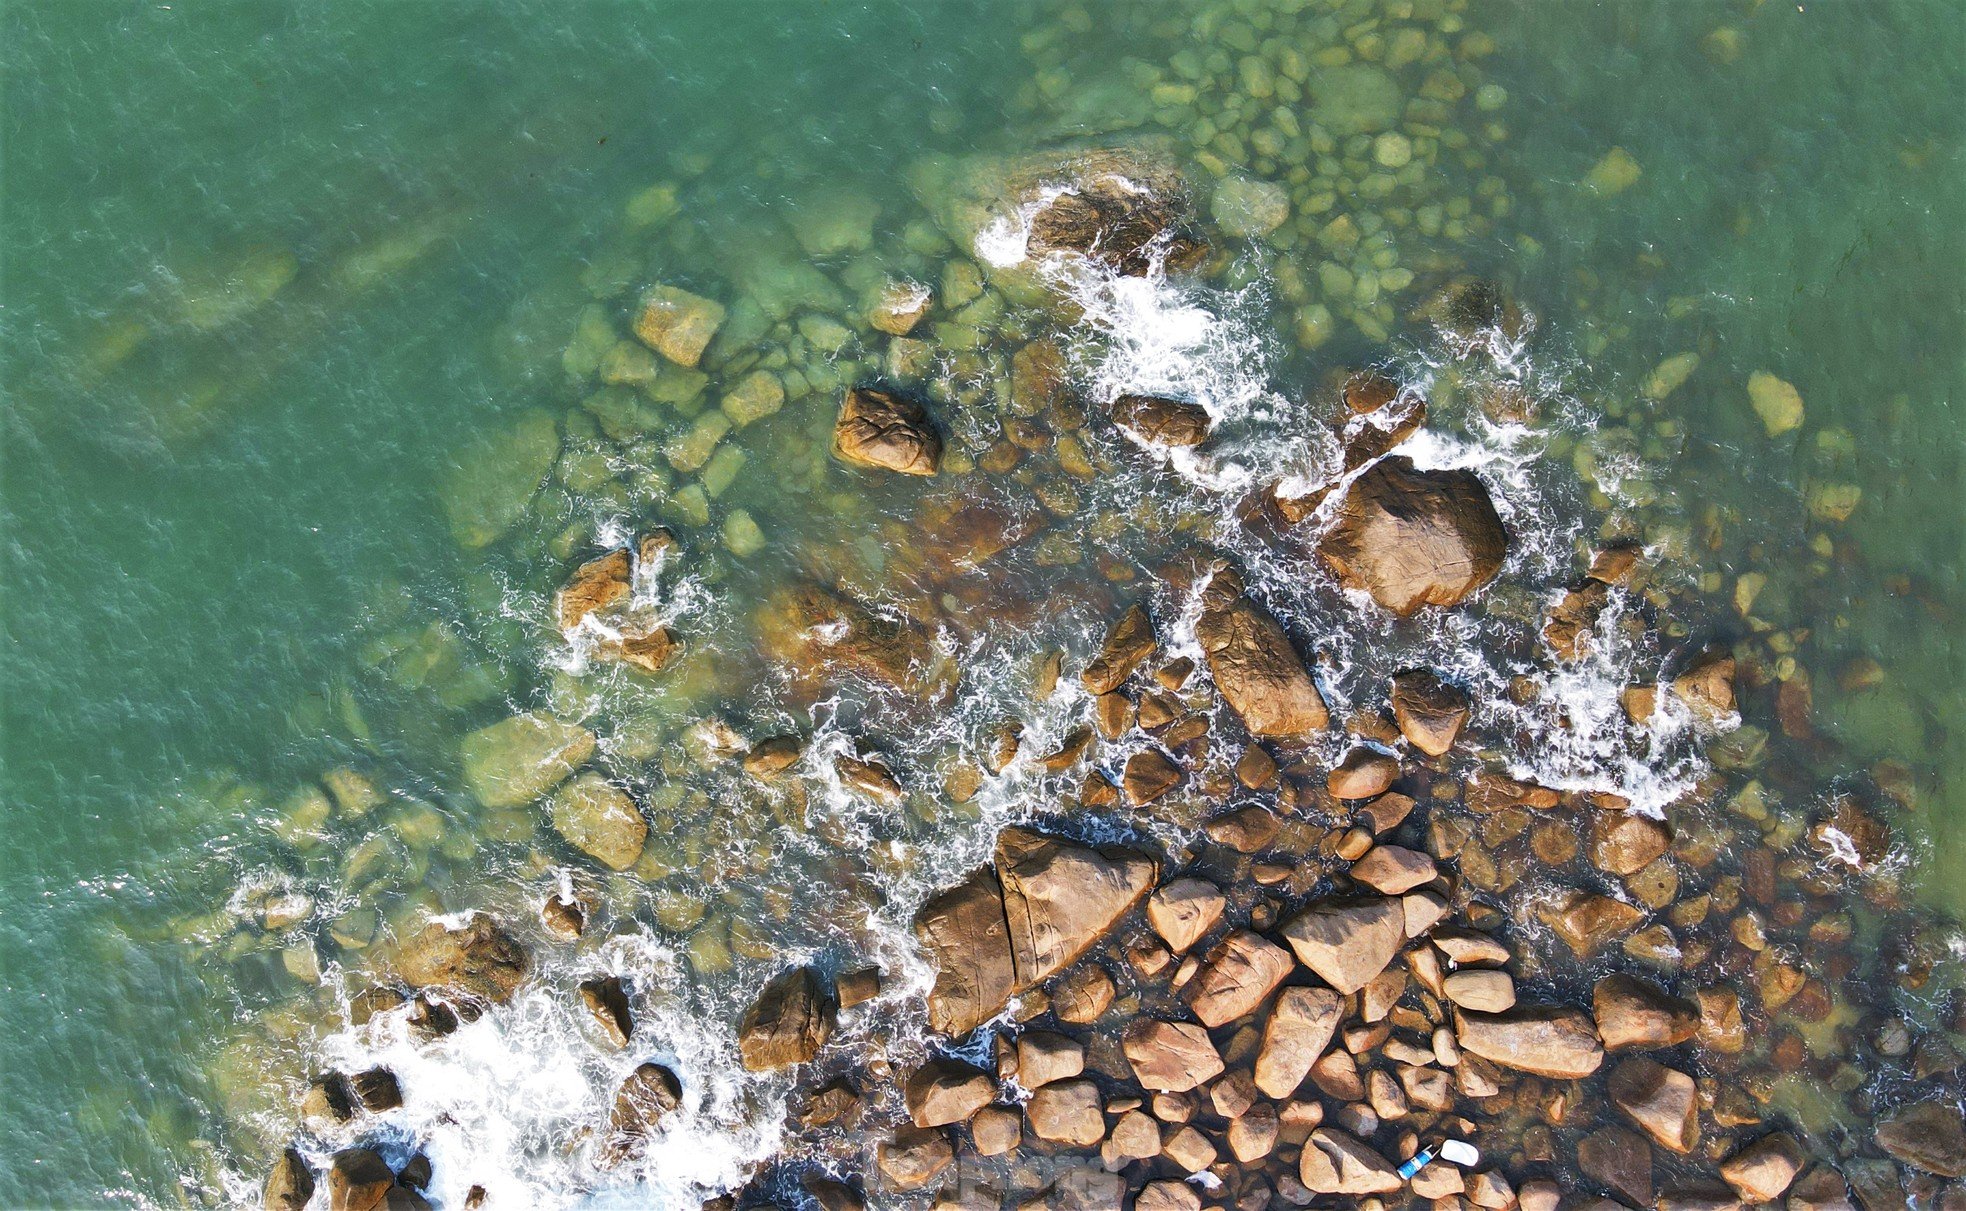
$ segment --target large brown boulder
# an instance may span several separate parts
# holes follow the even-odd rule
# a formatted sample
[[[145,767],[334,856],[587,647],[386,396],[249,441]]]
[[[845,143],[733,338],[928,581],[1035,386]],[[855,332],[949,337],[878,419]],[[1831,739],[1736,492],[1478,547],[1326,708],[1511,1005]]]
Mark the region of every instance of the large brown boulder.
[[[1288,975],[1294,965],[1289,952],[1252,932],[1241,929],[1228,935],[1213,947],[1182,991],[1182,995],[1197,1019],[1213,1029],[1253,1011]]]
[[[785,971],[767,983],[739,1027],[740,1060],[747,1071],[764,1072],[810,1061],[831,1037],[835,1023],[836,1008],[814,968],[800,967]]]
[[[383,1206],[395,1181],[395,1175],[379,1154],[365,1147],[338,1152],[332,1159],[327,1176],[327,1185],[330,1211],[372,1211]]]
[[[1472,713],[1469,700],[1463,692],[1447,684],[1429,670],[1411,670],[1397,675],[1393,682],[1391,704],[1396,725],[1410,744],[1429,756],[1442,756],[1452,747]]]
[[[937,974],[928,998],[930,1027],[941,1034],[962,1036],[995,1014],[1013,995],[1018,985],[1000,887],[994,870],[984,866],[962,882],[926,901],[913,922],[916,936]]]
[[[632,555],[624,546],[582,564],[555,597],[555,610],[559,629],[563,632],[572,631],[590,614],[606,610],[627,599],[631,594]]]
[[[1739,1150],[1721,1164],[1720,1175],[1746,1204],[1770,1203],[1784,1193],[1807,1164],[1807,1157],[1800,1145],[1793,1137],[1783,1132],[1774,1132],[1758,1139]]]
[[[631,1072],[618,1089],[610,1111],[608,1136],[602,1150],[602,1163],[612,1165],[639,1155],[664,1117],[678,1109],[682,1093],[680,1084],[673,1072],[659,1064],[645,1061]]]
[[[932,476],[938,470],[943,441],[920,405],[887,391],[856,386],[848,391],[836,422],[832,453],[847,464],[872,469],[882,469],[913,476]]]
[[[1110,630],[1099,653],[1082,673],[1082,682],[1088,692],[1098,696],[1117,690],[1157,649],[1157,640],[1150,616],[1142,605],[1135,604],[1122,614]]]
[[[1070,185],[1047,200],[1029,219],[1027,247],[1032,254],[1077,253],[1127,276],[1144,276],[1158,259],[1173,269],[1192,269],[1206,256],[1206,246],[1187,231],[1187,206],[1173,181],[1142,181],[1113,170],[1095,153],[1082,160]]]
[[[1329,722],[1328,709],[1294,645],[1271,613],[1246,595],[1241,575],[1228,569],[1216,572],[1205,591],[1202,611],[1195,630],[1217,688],[1255,736],[1282,739],[1300,738],[1323,729]]]
[[[964,1122],[994,1099],[997,1085],[987,1073],[969,1064],[949,1059],[936,1059],[925,1063],[912,1074],[905,1085],[904,1096],[910,1118],[917,1127],[930,1128]]]
[[[931,1181],[954,1161],[954,1150],[944,1129],[926,1129],[903,1125],[896,1130],[891,1140],[880,1145],[877,1154],[877,1164],[890,1185],[898,1191],[913,1190]]]
[[[1878,1124],[1874,1135],[1879,1147],[1896,1159],[1915,1168],[1946,1178],[1966,1177],[1966,1123],[1957,1104],[1927,1101],[1905,1107],[1891,1114]]]
[[[1455,1013],[1456,1043],[1465,1051],[1499,1065],[1555,1079],[1577,1079],[1595,1072],[1602,1063],[1603,1049],[1590,1015],[1574,1009],[1526,1005],[1501,1014]]]
[[[994,1015],[1013,995],[1063,970],[1102,937],[1124,913],[1145,896],[1157,877],[1158,863],[1147,855],[1121,848],[1093,849],[1019,827],[999,834],[995,869],[985,868],[927,902],[915,919],[915,931],[938,974],[929,995],[930,1025],[939,1032],[960,1036]]]
[[[1582,1138],[1577,1145],[1578,1166],[1587,1177],[1616,1192],[1633,1206],[1644,1207],[1652,1205],[1654,1192],[1653,1155],[1645,1139],[1634,1132],[1619,1126],[1606,1126]]]
[[[1254,1069],[1254,1084],[1266,1096],[1281,1101],[1291,1097],[1330,1043],[1343,1016],[1344,1003],[1338,994],[1329,989],[1293,987],[1281,992],[1266,1024]]]
[[[1303,1149],[1300,1164],[1300,1182],[1313,1193],[1357,1196],[1394,1193],[1404,1185],[1395,1166],[1363,1142],[1346,1132],[1335,1128],[1317,1128]]]
[[[413,988],[442,990],[497,1004],[510,1000],[529,971],[529,959],[523,947],[486,914],[474,913],[463,926],[454,929],[435,921],[401,947],[396,964],[398,974]]]
[[[1175,954],[1184,953],[1207,933],[1221,916],[1226,906],[1226,897],[1215,884],[1201,878],[1185,877],[1170,882],[1155,891],[1149,899],[1146,910],[1149,924]]]
[[[1033,985],[1063,969],[1103,936],[1124,913],[1143,898],[1156,882],[1159,863],[1146,855],[1123,849],[1094,850],[1021,828],[1009,828],[997,837],[997,866],[1013,958],[1020,988]]]
[[[1404,913],[1399,899],[1374,898],[1356,901],[1330,902],[1311,906],[1285,924],[1281,932],[1298,959],[1334,989],[1344,994],[1354,993],[1386,969],[1406,939]]]
[[[289,1146],[276,1160],[262,1189],[262,1200],[265,1211],[302,1211],[313,1196],[316,1186],[316,1176],[298,1151]]]
[[[1169,1022],[1140,1016],[1128,1024],[1122,1036],[1122,1049],[1140,1086],[1151,1091],[1182,1092],[1195,1088],[1224,1071],[1222,1058],[1203,1027],[1191,1023]]]
[[[1317,543],[1317,555],[1345,587],[1368,592],[1381,607],[1400,615],[1409,615],[1426,605],[1455,606],[1492,580],[1506,559],[1509,539],[1484,485],[1477,475],[1465,470],[1421,470],[1403,456],[1391,456],[1373,465],[1351,484],[1339,506],[1336,521]]]
[[[1699,1140],[1698,1093],[1692,1077],[1645,1057],[1629,1057],[1611,1071],[1606,1088],[1611,1101],[1657,1144],[1679,1154],[1688,1154]]]

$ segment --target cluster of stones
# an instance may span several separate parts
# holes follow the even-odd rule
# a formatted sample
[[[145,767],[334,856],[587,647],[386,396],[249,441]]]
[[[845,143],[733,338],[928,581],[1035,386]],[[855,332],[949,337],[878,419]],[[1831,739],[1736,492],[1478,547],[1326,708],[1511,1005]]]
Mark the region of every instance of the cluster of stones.
[[[1479,62],[1497,48],[1491,38],[1465,28],[1458,0],[1387,7],[1358,1],[1279,6],[1217,5],[1137,8],[1117,15],[1070,5],[1023,38],[1037,72],[1019,99],[1032,112],[1080,129],[1164,131],[1182,146],[1207,184],[1211,216],[1226,235],[1258,242],[1275,254],[1274,279],[1282,301],[1294,308],[1292,331],[1301,346],[1314,349],[1347,327],[1370,342],[1385,341],[1416,281],[1454,268],[1441,249],[1485,235],[1512,207],[1503,181],[1485,172],[1491,147],[1504,138],[1505,91],[1485,78]],[[1087,33],[1097,27],[1100,51],[1087,54]]]

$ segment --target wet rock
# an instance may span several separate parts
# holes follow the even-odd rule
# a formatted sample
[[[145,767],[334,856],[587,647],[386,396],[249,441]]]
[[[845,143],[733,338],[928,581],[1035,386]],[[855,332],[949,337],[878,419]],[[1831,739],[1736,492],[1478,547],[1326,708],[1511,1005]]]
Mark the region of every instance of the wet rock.
[[[330,1129],[348,1122],[354,1117],[356,1104],[353,1091],[347,1079],[341,1072],[329,1071],[311,1080],[299,1103],[299,1116],[302,1122],[317,1130]]]
[[[591,614],[609,609],[626,600],[632,592],[632,556],[626,548],[619,548],[581,565],[555,596],[555,616],[561,632],[570,632]]]
[[[868,311],[868,322],[877,330],[890,335],[906,337],[927,314],[933,302],[934,292],[930,287],[915,282],[891,280],[885,283]]]
[[[1211,419],[1205,407],[1199,404],[1146,395],[1129,394],[1118,397],[1112,405],[1112,415],[1115,422],[1146,443],[1168,447],[1190,447],[1200,445],[1209,435]]]
[[[904,789],[887,765],[877,760],[842,755],[834,760],[834,772],[845,787],[876,802],[891,806],[900,803],[905,796]]]
[[[1116,921],[1146,895],[1158,875],[1158,862],[1142,853],[1118,848],[1095,850],[1021,828],[1007,828],[998,835],[996,863],[1014,966],[1020,987],[1029,987],[1064,969],[1111,928]]]
[[[742,768],[752,777],[769,780],[795,765],[803,757],[804,747],[798,737],[787,735],[768,738],[751,747],[742,760]]]
[[[1210,839],[1243,854],[1254,854],[1266,848],[1277,836],[1282,828],[1282,820],[1275,812],[1259,804],[1252,804],[1206,821],[1203,829]]]
[[[1663,1048],[1689,1041],[1699,1028],[1700,1011],[1692,1002],[1670,995],[1644,979],[1626,974],[1612,974],[1599,980],[1593,990],[1593,1017],[1606,1050]]]
[[[1654,1143],[1684,1156],[1699,1142],[1698,1093],[1692,1077],[1644,1057],[1632,1057],[1621,1062],[1608,1076],[1607,1095]]]
[[[865,1211],[866,1203],[859,1193],[846,1184],[810,1173],[801,1182],[802,1187],[821,1211]]]
[[[346,1150],[335,1154],[330,1164],[326,1181],[330,1211],[372,1211],[383,1206],[396,1177],[379,1154],[369,1149],[359,1148]]]
[[[1957,1104],[1930,1100],[1901,1108],[1880,1121],[1875,1130],[1876,1142],[1881,1149],[1906,1165],[1946,1178],[1966,1177],[1966,1123]]]
[[[1270,612],[1245,594],[1242,576],[1228,568],[1216,572],[1204,591],[1202,612],[1196,624],[1196,635],[1218,689],[1254,736],[1290,740],[1305,737],[1326,727],[1330,718],[1325,704],[1294,645]]]
[[[741,1062],[747,1071],[764,1072],[810,1061],[831,1037],[835,1022],[835,1006],[822,985],[818,973],[808,966],[785,971],[767,983],[739,1026],[739,1049]]]
[[[1307,1189],[1315,1193],[1359,1196],[1394,1193],[1404,1186],[1395,1166],[1355,1136],[1335,1128],[1321,1127],[1313,1131],[1301,1154],[1299,1179]]]
[[[947,675],[938,660],[932,639],[924,630],[907,621],[877,613],[863,603],[808,583],[777,592],[758,617],[760,641],[764,651],[816,694],[829,693],[842,673],[849,673],[923,697],[937,696],[947,688]]]
[[[486,807],[519,807],[531,804],[559,784],[594,755],[596,741],[593,733],[578,725],[542,715],[528,713],[513,716],[465,736],[460,751],[465,783],[477,800]]]
[[[1498,573],[1507,554],[1508,536],[1479,477],[1462,470],[1419,470],[1407,457],[1391,456],[1375,464],[1353,482],[1339,506],[1337,520],[1316,546],[1319,557],[1345,588],[1367,592],[1382,608],[1408,616],[1425,605],[1454,606],[1484,586]]]
[[[917,1189],[935,1178],[954,1161],[954,1152],[946,1133],[940,1129],[924,1129],[906,1125],[897,1129],[893,1137],[879,1146],[876,1163],[891,1186],[898,1191]]]
[[[870,469],[882,469],[913,476],[933,476],[938,470],[943,442],[920,405],[889,392],[872,388],[857,387],[848,390],[834,429],[833,454],[847,464]]]
[[[1210,210],[1217,224],[1225,234],[1238,238],[1254,238],[1269,234],[1288,220],[1290,211],[1288,192],[1278,184],[1249,176],[1235,175],[1223,179],[1216,187]]]
[[[1184,771],[1156,747],[1139,750],[1128,759],[1122,774],[1122,788],[1129,804],[1138,807],[1154,802],[1181,785],[1185,777]]]
[[[1194,1187],[1185,1181],[1173,1179],[1163,1179],[1147,1183],[1140,1191],[1133,1203],[1134,1211],[1200,1211],[1202,1204],[1200,1195]]]
[[[660,1064],[645,1062],[636,1067],[617,1090],[609,1115],[609,1133],[603,1149],[603,1163],[611,1165],[639,1156],[665,1117],[680,1108],[683,1089],[674,1073]]]
[[[262,1204],[266,1211],[303,1211],[316,1190],[316,1175],[298,1151],[290,1147],[284,1150],[274,1163],[262,1188]]]
[[[1472,711],[1466,694],[1444,682],[1430,670],[1411,670],[1397,675],[1393,681],[1391,704],[1396,725],[1409,743],[1427,755],[1437,757],[1446,753],[1457,740]]]
[[[847,1009],[874,999],[881,992],[883,985],[882,971],[875,966],[841,974],[836,981],[836,999],[840,1009]]]
[[[485,913],[474,913],[463,926],[453,929],[434,921],[403,945],[396,963],[398,974],[413,988],[452,991],[472,999],[498,1004],[509,1001],[529,972],[530,962],[524,948]]]
[[[1182,989],[1182,996],[1197,1019],[1212,1029],[1254,1011],[1293,969],[1291,953],[1252,932],[1240,929],[1226,937],[1209,951],[1196,973]]]
[[[1204,936],[1221,916],[1227,900],[1214,884],[1199,878],[1188,877],[1172,881],[1155,891],[1148,900],[1146,911],[1150,925],[1175,954],[1184,953]]]
[[[1503,1014],[1456,1013],[1455,1020],[1455,1041],[1462,1050],[1504,1067],[1557,1079],[1576,1079],[1594,1073],[1602,1063],[1603,1049],[1591,1018],[1579,1010],[1531,1005],[1519,1007]]]
[[[1827,1165],[1818,1165],[1810,1170],[1793,1184],[1788,1192],[1787,1211],[1858,1211],[1841,1174]]]
[[[1731,653],[1721,650],[1710,650],[1697,655],[1669,684],[1674,695],[1689,708],[1697,719],[1710,725],[1725,721],[1734,715],[1736,707],[1734,686],[1735,662]]]
[[[1050,991],[1053,1012],[1060,1021],[1070,1024],[1086,1025],[1098,1021],[1111,1006],[1117,994],[1117,989],[1110,974],[1102,966],[1089,962],[1069,971],[1054,984]]]
[[[1385,754],[1369,748],[1360,747],[1351,749],[1327,777],[1327,788],[1334,797],[1345,800],[1363,800],[1372,798],[1386,791],[1398,777],[1399,769],[1397,762]]]
[[[838,1123],[849,1124],[859,1117],[862,1103],[859,1094],[853,1086],[842,1078],[836,1078],[813,1092],[799,1116],[799,1122],[806,1127],[821,1127]]]
[[[1281,992],[1265,1026],[1260,1049],[1254,1067],[1254,1084],[1264,1095],[1280,1100],[1290,1097],[1301,1084],[1332,1039],[1343,1016],[1343,1001],[1331,989],[1294,987]]]
[[[1151,619],[1143,606],[1136,604],[1127,609],[1109,631],[1099,653],[1083,672],[1081,680],[1088,692],[1097,695],[1106,695],[1116,690],[1157,651],[1158,645]]]
[[[912,1074],[905,1085],[904,1095],[910,1117],[917,1127],[929,1128],[964,1122],[995,1098],[996,1083],[987,1073],[969,1064],[949,1059],[936,1059],[925,1063]]]
[[[695,367],[725,318],[725,308],[719,303],[674,287],[657,285],[644,296],[633,326],[637,338],[670,361],[685,367]]]
[[[1071,186],[1044,204],[1029,218],[1027,248],[1036,255],[1070,251],[1096,261],[1124,275],[1143,276],[1157,260],[1180,271],[1196,267],[1206,253],[1206,246],[1186,232],[1186,205],[1172,181],[1123,177],[1103,158],[1088,157],[1079,163]]]
[[[1571,949],[1579,958],[1588,957],[1612,939],[1633,929],[1645,915],[1641,909],[1610,897],[1574,890],[1559,898],[1538,908],[1538,915]]]
[[[1621,1127],[1608,1126],[1591,1133],[1579,1141],[1577,1147],[1578,1166],[1586,1176],[1616,1192],[1633,1205],[1643,1207],[1653,1203],[1654,1190],[1652,1153],[1646,1141],[1636,1133]]]
[[[1590,854],[1592,862],[1600,869],[1619,876],[1630,876],[1643,869],[1665,853],[1670,846],[1671,835],[1663,821],[1629,812],[1601,812],[1592,821]]]
[[[1098,1144],[1105,1137],[1106,1125],[1098,1087],[1090,1080],[1074,1079],[1043,1086],[1037,1090],[1025,1108],[1034,1134],[1041,1139],[1083,1148]]]
[[[584,980],[578,987],[579,997],[603,1035],[616,1048],[626,1047],[633,1035],[633,1019],[623,982],[618,977],[608,976]]]
[[[1551,611],[1543,627],[1543,638],[1560,661],[1575,662],[1589,651],[1599,622],[1610,603],[1610,586],[1593,580],[1586,581],[1570,589]]]
[[[930,1027],[944,1035],[962,1036],[995,1014],[1009,999],[1018,986],[1001,891],[994,871],[986,867],[926,902],[914,921],[915,934],[937,975],[928,997]]]
[[[381,1113],[403,1106],[403,1096],[399,1084],[393,1072],[386,1068],[376,1067],[356,1074],[350,1078],[349,1085],[356,1099],[364,1109],[372,1113]]]
[[[649,827],[627,794],[598,774],[588,772],[552,793],[547,814],[554,830],[572,846],[613,870],[627,870],[641,857]]]
[[[1137,1081],[1143,1088],[1154,1091],[1182,1092],[1195,1088],[1224,1071],[1222,1058],[1203,1027],[1190,1023],[1167,1022],[1140,1016],[1129,1023],[1122,1035],[1122,1048]]]
[[[1791,384],[1769,373],[1758,371],[1750,375],[1747,387],[1750,403],[1770,437],[1780,436],[1801,426],[1804,416],[1804,404],[1798,390]]]
[[[972,1142],[978,1154],[988,1157],[1003,1155],[1016,1149],[1022,1141],[1021,1119],[1017,1111],[1006,1107],[984,1107],[971,1121],[970,1127]]]
[[[440,493],[453,532],[460,544],[471,549],[486,547],[500,537],[520,519],[559,455],[560,442],[553,416],[542,411],[529,411],[509,427],[484,434],[455,457],[455,464],[442,482]]]
[[[586,912],[577,900],[556,892],[548,897],[542,904],[541,911],[542,922],[551,934],[563,941],[577,940],[585,930]]]
[[[1298,959],[1334,989],[1347,994],[1357,991],[1385,969],[1405,940],[1404,917],[1399,900],[1375,898],[1370,900],[1328,903],[1311,906],[1285,924],[1281,932]]]
[[[1786,1191],[1806,1163],[1806,1157],[1800,1145],[1786,1133],[1776,1132],[1751,1143],[1720,1164],[1720,1175],[1745,1203],[1756,1204],[1773,1201]]]

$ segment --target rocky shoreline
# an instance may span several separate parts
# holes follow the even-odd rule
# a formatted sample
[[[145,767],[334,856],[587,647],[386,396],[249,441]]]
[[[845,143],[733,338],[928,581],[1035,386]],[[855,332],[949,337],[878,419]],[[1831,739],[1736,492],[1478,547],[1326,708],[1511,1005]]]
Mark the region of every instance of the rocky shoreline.
[[[602,284],[559,368],[586,393],[563,424],[537,413],[467,450],[445,496],[460,546],[509,549],[553,571],[539,614],[573,658],[541,702],[508,711],[457,667],[450,643],[411,641],[387,657],[478,712],[456,750],[461,784],[493,830],[527,842],[528,892],[554,880],[535,917],[418,903],[350,932],[351,1029],[382,1022],[426,1048],[595,955],[599,938],[636,929],[644,895],[696,979],[769,963],[729,1041],[743,1069],[792,1089],[778,1152],[705,1208],[983,1207],[1253,1211],[1272,1207],[1956,1209],[1966,1204],[1960,998],[1941,978],[1917,1023],[1903,1009],[1948,961],[1943,926],[1906,903],[1896,880],[1892,779],[1879,775],[1776,800],[1798,780],[1745,703],[1793,739],[1807,730],[1789,635],[1737,628],[1683,581],[1684,526],[1608,521],[1553,594],[1502,580],[1521,536],[1481,473],[1412,457],[1442,399],[1386,371],[1329,372],[1309,405],[1331,446],[1239,493],[1232,544],[1204,520],[1098,492],[1222,441],[1217,414],[1175,391],[1087,396],[1075,383],[1081,282],[1235,274],[1224,239],[1322,251],[1317,285],[1278,271],[1298,353],[1323,347],[1339,323],[1375,342],[1410,322],[1447,348],[1438,384],[1496,425],[1534,414],[1528,388],[1498,369],[1532,326],[1501,292],[1444,257],[1401,258],[1402,238],[1478,235],[1508,200],[1440,199],[1430,162],[1484,160],[1445,116],[1502,104],[1471,65],[1445,62],[1455,13],[1437,5],[1428,32],[1331,27],[1316,66],[1273,46],[1223,67],[1177,56],[1173,71],[1239,98],[1315,101],[1337,129],[1292,130],[1169,78],[1146,85],[1216,184],[1204,205],[1165,141],[1109,140],[1034,155],[924,160],[907,185],[934,224],[908,223],[914,276],[856,260],[837,283],[805,263],[733,275],[748,296],[726,305],[702,286]],[[1006,770],[1034,773],[983,863],[930,894],[911,918],[927,988],[850,926],[858,947],[788,964],[756,923],[813,911],[773,868],[772,827],[847,830],[812,810],[828,794],[868,807],[897,853],[909,819],[967,818]],[[310,1073],[295,1137],[260,1190],[269,1209],[427,1206],[431,1160],[377,1125],[415,1091],[379,1068]],[[1618,694],[1615,729],[1708,755],[1668,807],[1526,779],[1521,750],[1554,740],[1510,714],[1613,646],[1657,655]],[[635,1169],[697,1091],[640,1020],[657,978],[596,970],[567,990],[604,1054],[639,1061],[565,1140],[596,1187]],[[1523,625],[1516,675],[1496,687],[1424,658],[1365,679],[1277,597],[1277,571],[1328,586],[1389,645],[1492,602]],[[1100,610],[1107,630],[1096,652],[1053,650],[1011,672],[1027,706],[1071,700],[1060,730],[1011,715],[925,759],[897,733],[949,709],[972,672],[948,637],[1021,627],[1065,607]],[[856,478],[825,501],[852,534],[814,551],[774,549],[769,519],[729,503],[751,448],[773,452],[788,479]],[[740,657],[702,644],[664,599],[664,587],[723,557],[777,562]],[[674,707],[606,733],[580,675],[673,689]],[[794,227],[815,262],[867,252],[873,213],[849,203]],[[847,688],[895,708],[885,731],[855,719],[844,737],[783,724]],[[333,773],[300,833],[383,798],[353,770]],[[1412,201],[1369,229],[1334,208],[1339,192]],[[769,682],[793,708],[751,727],[741,687]],[[604,537],[570,516],[592,500],[643,528]],[[665,225],[677,200],[659,187],[630,203],[636,227]],[[872,906],[894,873],[873,844],[854,890]],[[1007,551],[1070,583],[997,577]],[[1793,428],[1787,394],[1760,383],[1756,411]],[[471,1182],[463,1206],[501,1206],[498,1187]],[[765,909],[715,891],[742,875]],[[720,687],[739,722],[697,708]],[[620,768],[661,763],[655,791]],[[1045,80],[1067,60],[1036,45]]]

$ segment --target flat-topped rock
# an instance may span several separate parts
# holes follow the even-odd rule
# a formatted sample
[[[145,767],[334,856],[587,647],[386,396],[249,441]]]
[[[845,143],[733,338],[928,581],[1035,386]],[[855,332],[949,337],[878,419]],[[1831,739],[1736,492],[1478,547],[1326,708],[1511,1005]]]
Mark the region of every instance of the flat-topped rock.
[[[1576,1009],[1523,1005],[1502,1014],[1485,1014],[1457,1011],[1455,1018],[1455,1041],[1465,1051],[1502,1066],[1556,1079],[1574,1079],[1593,1074],[1602,1063],[1604,1051],[1590,1016]]]
[[[1354,993],[1386,969],[1406,939],[1404,913],[1399,899],[1372,899],[1353,901],[1337,901],[1313,905],[1287,922],[1280,932],[1299,960],[1339,993]]]
[[[914,476],[932,476],[938,471],[943,442],[921,405],[887,391],[856,386],[847,392],[835,425],[833,444],[834,455],[850,465]]]
[[[1210,949],[1202,963],[1180,994],[1198,1020],[1212,1029],[1254,1011],[1289,974],[1294,965],[1290,953],[1249,930],[1237,930]]]
[[[1508,537],[1483,482],[1466,470],[1421,470],[1404,456],[1390,456],[1376,463],[1353,481],[1338,507],[1337,519],[1315,548],[1320,558],[1344,587],[1368,593],[1379,606],[1399,615],[1411,615],[1426,605],[1455,606],[1495,578],[1508,554]]]

